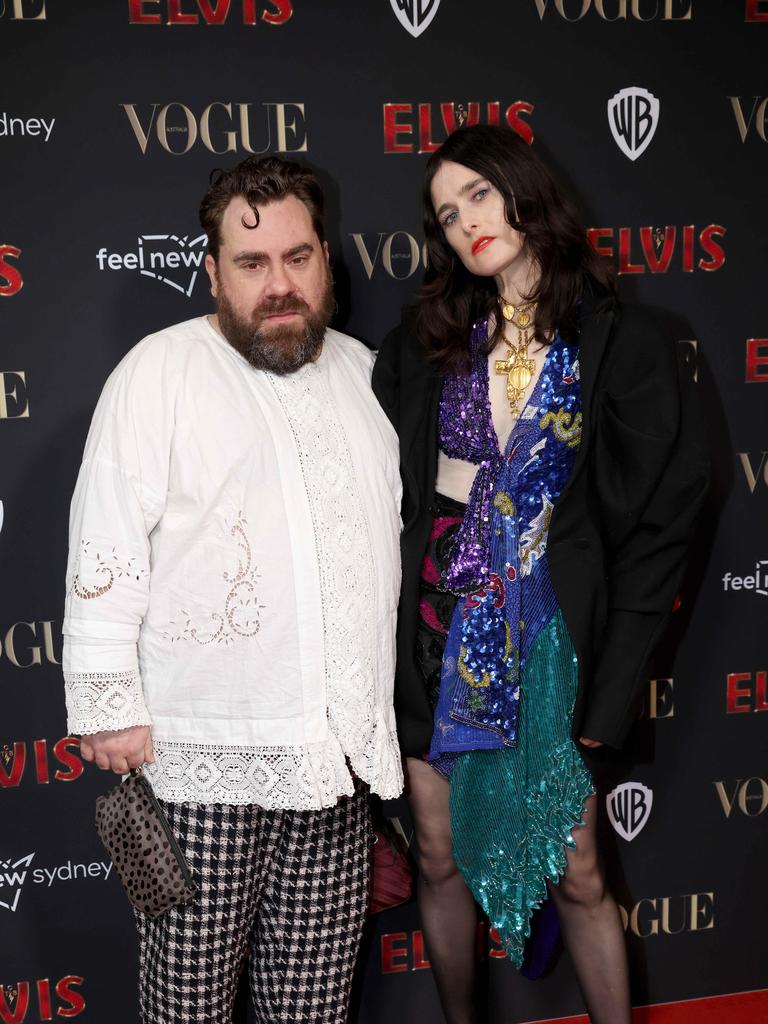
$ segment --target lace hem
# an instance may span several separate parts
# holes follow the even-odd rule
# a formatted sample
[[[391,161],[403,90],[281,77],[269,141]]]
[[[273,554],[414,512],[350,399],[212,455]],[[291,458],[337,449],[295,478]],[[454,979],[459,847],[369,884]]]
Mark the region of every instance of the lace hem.
[[[172,802],[255,804],[266,809],[313,810],[334,805],[340,795],[353,795],[353,782],[341,744],[332,734],[326,742],[302,746],[244,747],[199,744],[152,738],[156,763],[145,766],[145,772],[159,798]],[[347,754],[355,773],[383,798],[393,798],[402,791],[402,773],[396,735],[383,730],[384,741],[378,738]]]
[[[384,799],[394,799],[402,793],[404,781],[401,755],[396,731],[388,729],[382,720],[375,719],[369,732],[363,733],[359,730],[348,729],[346,722],[336,723],[335,708],[331,707],[328,712],[332,730],[337,737],[356,775],[369,785],[373,793]]]
[[[64,673],[68,722],[68,730],[74,735],[89,735],[108,730],[118,730],[140,725],[151,725],[151,718],[144,701],[141,679],[137,670],[126,670],[117,672]]]

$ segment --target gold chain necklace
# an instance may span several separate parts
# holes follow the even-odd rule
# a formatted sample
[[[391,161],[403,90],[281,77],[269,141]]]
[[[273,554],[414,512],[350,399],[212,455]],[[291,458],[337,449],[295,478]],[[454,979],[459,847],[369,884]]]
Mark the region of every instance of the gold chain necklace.
[[[519,404],[532,379],[535,368],[535,360],[528,358],[529,334],[528,329],[531,325],[536,307],[535,302],[516,306],[499,295],[499,304],[502,317],[518,329],[518,343],[514,346],[511,341],[505,339],[509,348],[505,360],[495,360],[495,373],[507,375],[506,391],[513,419],[517,419],[520,413]]]

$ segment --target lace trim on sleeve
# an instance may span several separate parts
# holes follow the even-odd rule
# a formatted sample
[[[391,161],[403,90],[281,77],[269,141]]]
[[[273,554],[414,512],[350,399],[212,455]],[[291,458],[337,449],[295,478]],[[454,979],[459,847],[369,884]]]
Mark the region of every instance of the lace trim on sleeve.
[[[125,670],[116,672],[65,672],[66,698],[69,732],[78,735],[88,735],[103,731],[124,729],[135,725],[151,725],[151,719],[144,700],[140,676],[137,670]]]

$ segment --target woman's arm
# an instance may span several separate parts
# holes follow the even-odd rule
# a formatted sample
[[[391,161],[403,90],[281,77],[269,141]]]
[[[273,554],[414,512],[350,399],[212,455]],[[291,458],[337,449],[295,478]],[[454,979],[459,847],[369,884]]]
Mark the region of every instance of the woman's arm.
[[[607,562],[608,620],[589,689],[582,735],[619,747],[631,728],[639,695],[644,690],[644,668],[668,620],[684,568],[685,557],[708,486],[709,464],[692,373],[680,350],[648,311],[630,310],[618,326],[603,387],[597,397],[597,429],[592,460],[593,486],[601,513]]]

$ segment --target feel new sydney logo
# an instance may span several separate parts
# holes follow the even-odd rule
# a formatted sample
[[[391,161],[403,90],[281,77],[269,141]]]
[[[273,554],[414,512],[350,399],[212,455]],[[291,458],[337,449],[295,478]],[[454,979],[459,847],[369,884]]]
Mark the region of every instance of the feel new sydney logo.
[[[168,233],[164,234],[146,234],[138,236],[136,250],[125,252],[109,251],[106,246],[101,247],[96,255],[98,270],[104,272],[127,272],[154,279],[190,298],[204,259],[207,241],[205,233],[194,237]]]

